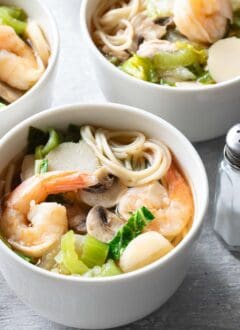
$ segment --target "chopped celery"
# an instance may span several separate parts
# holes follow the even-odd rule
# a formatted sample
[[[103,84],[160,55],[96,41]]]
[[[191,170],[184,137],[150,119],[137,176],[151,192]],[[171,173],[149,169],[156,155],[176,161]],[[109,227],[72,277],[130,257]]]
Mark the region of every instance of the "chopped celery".
[[[149,16],[154,19],[163,18],[169,17],[173,15],[174,0],[147,0],[146,5],[147,3],[147,11]]]
[[[118,266],[117,266],[113,260],[109,259],[102,267],[100,274],[97,276],[102,277],[113,276],[121,274],[122,272]]]
[[[49,139],[46,145],[43,147],[42,152],[45,157],[50,151],[51,151],[55,148],[61,143],[59,134],[53,129],[49,129]]]
[[[199,50],[192,45],[187,43],[182,42],[180,43],[176,43],[178,50],[174,52],[160,52],[153,57],[153,63],[155,67],[159,70],[169,70],[174,69],[178,67],[185,67],[190,66],[197,63],[201,64],[205,64],[207,59],[207,54],[205,49],[201,49]]]
[[[86,277],[103,277],[114,276],[122,274],[122,272],[118,266],[117,266],[113,260],[109,259],[102,267],[98,266],[93,267],[93,268],[83,275]]]
[[[143,58],[139,56],[135,55],[133,55],[133,56],[123,63],[120,67],[123,71],[136,78],[147,81],[153,82],[157,82],[157,73],[152,63],[151,59],[147,58]]]
[[[163,78],[161,78],[159,84],[162,85],[174,87],[176,87],[176,83],[168,81],[167,79]]]
[[[73,231],[69,231],[62,237],[61,244],[61,249],[62,255],[61,260],[63,265],[70,274],[77,274],[81,275],[87,272],[89,268],[85,265],[83,261],[81,261],[76,251],[75,244],[75,238],[74,233]]]
[[[35,152],[35,158],[37,159],[41,159],[45,157],[48,153],[54,149],[61,143],[61,139],[59,134],[53,129],[49,129],[48,131],[49,133],[49,137],[47,143],[46,142],[45,146],[41,145],[36,147]]]
[[[35,174],[42,174],[47,172],[48,170],[48,160],[46,159],[39,159],[35,160]]]
[[[0,24],[7,25],[11,26],[15,31],[18,34],[23,34],[27,26],[27,24],[25,21],[27,16],[26,15],[23,10],[15,7],[0,6]]]
[[[133,239],[139,235],[147,224],[153,220],[154,218],[153,214],[145,207],[141,207],[129,218],[127,223],[118,231],[114,238],[110,241],[109,246],[109,256],[114,260],[119,260],[122,253],[127,246],[130,242]]]
[[[205,74],[201,76],[198,80],[199,83],[200,81],[200,83],[208,85],[209,84],[214,84],[216,83],[212,77],[211,76],[209,72],[206,72]]]
[[[6,105],[5,104],[0,102],[0,109],[2,109],[6,107]]]
[[[45,145],[47,143],[48,139],[48,133],[47,133],[42,130],[31,126],[29,129],[27,141],[28,142],[27,151],[28,154],[32,154],[34,153],[36,148],[41,145]]]
[[[107,257],[109,251],[109,247],[108,244],[106,244],[100,241],[89,235],[87,235],[83,245],[81,259],[89,268],[91,268],[95,266],[102,266],[104,263]]]

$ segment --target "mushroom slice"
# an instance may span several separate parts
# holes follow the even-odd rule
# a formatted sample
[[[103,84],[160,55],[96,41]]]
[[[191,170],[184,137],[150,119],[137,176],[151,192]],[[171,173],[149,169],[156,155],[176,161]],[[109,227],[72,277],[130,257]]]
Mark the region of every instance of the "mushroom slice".
[[[87,229],[87,233],[100,241],[107,243],[107,242],[111,241],[119,229],[124,225],[125,221],[120,218],[113,213],[101,206],[96,206],[92,208],[88,214],[86,223]]]
[[[67,213],[69,228],[74,230],[75,233],[82,234],[87,234],[86,221],[88,210],[86,207],[86,206],[75,204],[72,205],[68,205],[66,206],[67,210]]]
[[[9,86],[2,82],[0,82],[0,97],[4,100],[9,103],[13,103],[15,101],[23,95],[23,92],[18,90],[14,88]]]
[[[126,186],[122,184],[118,177],[114,176],[110,174],[106,174],[106,170],[104,168],[97,171],[96,175],[98,178],[99,182],[95,185],[80,191],[80,199],[86,204],[90,206],[100,205],[106,208],[110,208],[116,205],[123,193],[127,190]]]
[[[145,41],[145,42],[141,44],[138,51],[137,50],[137,55],[143,57],[151,58],[155,55],[161,52],[169,52],[171,53],[176,51],[177,49],[175,44],[170,42],[166,40],[159,40],[155,39],[153,40]]]

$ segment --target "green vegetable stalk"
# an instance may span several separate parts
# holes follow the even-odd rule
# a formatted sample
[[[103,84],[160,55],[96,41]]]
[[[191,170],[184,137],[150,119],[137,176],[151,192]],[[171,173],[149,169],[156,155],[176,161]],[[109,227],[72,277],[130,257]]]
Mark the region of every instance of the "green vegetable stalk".
[[[39,160],[35,160],[35,174],[43,174],[47,172],[48,170],[48,160],[46,159],[43,159]]]
[[[48,131],[49,133],[49,137],[47,143],[46,142],[45,146],[41,145],[37,146],[35,150],[35,158],[37,159],[41,159],[45,157],[48,153],[54,149],[61,143],[61,139],[59,134],[53,129],[49,129]]]
[[[109,245],[102,242],[89,235],[87,235],[83,245],[81,259],[89,268],[91,268],[97,265],[98,266],[102,266],[105,262],[108,255],[109,249]]]
[[[178,67],[185,67],[193,65],[197,63],[201,64],[205,64],[207,59],[207,54],[205,49],[198,49],[193,46],[193,45],[187,43],[181,42],[177,42],[176,45],[178,49],[177,51],[173,52],[160,52],[153,57],[153,63],[156,69],[161,70],[169,70],[174,69]]]
[[[88,271],[88,267],[81,261],[76,251],[75,244],[75,238],[74,233],[73,231],[69,231],[62,237],[61,244],[61,261],[66,270],[71,274],[77,274],[81,275],[87,272]]]
[[[216,83],[212,77],[211,76],[209,72],[207,72],[199,78],[198,81],[199,82],[206,85],[214,84]]]
[[[122,272],[118,266],[117,266],[113,260],[109,259],[103,266],[96,266],[87,272],[84,276],[89,277],[105,277],[114,276],[122,274]]]
[[[114,260],[119,260],[122,253],[127,246],[130,242],[132,240],[140,234],[141,234],[145,226],[149,224],[154,218],[153,214],[145,207],[142,207],[137,210],[129,219],[127,223],[118,231],[116,235],[109,244],[109,257],[113,259]]]
[[[15,31],[18,34],[23,34],[26,29],[27,25],[26,20],[27,17],[25,13],[22,9],[15,7],[0,6],[0,24],[11,26]]]
[[[0,109],[3,109],[7,106],[5,104],[0,102]]]
[[[139,56],[135,55],[133,55],[133,56],[123,63],[120,67],[123,71],[136,78],[147,81],[153,82],[157,82],[157,73],[155,69],[151,60],[151,59],[147,58],[143,58]]]

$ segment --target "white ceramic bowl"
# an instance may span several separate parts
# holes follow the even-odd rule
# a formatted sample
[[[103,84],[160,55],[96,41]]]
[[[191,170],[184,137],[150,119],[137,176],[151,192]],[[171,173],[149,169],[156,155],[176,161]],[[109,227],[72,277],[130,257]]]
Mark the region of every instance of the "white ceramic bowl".
[[[163,120],[151,114],[131,107],[114,104],[93,105],[71,105],[43,112],[28,119],[14,128],[0,140],[0,152],[1,156],[0,167],[0,173],[17,153],[25,147],[29,126],[35,126],[41,128],[53,127],[63,129],[70,123],[79,124],[88,124],[109,127],[115,129],[130,129],[143,131],[149,136],[164,141],[173,152],[191,185],[193,191],[195,204],[195,214],[192,227],[182,242],[166,256],[150,265],[134,272],[110,278],[103,278],[91,279],[58,275],[41,269],[26,262],[14,253],[0,241],[0,268],[5,279],[18,296],[29,306],[43,316],[56,322],[69,326],[92,329],[101,328],[110,328],[130,323],[147,315],[161,306],[176,290],[182,282],[186,274],[193,249],[201,228],[208,201],[208,183],[204,167],[200,158],[191,143],[175,128]]]
[[[224,134],[233,124],[239,121],[240,107],[240,78],[213,86],[209,86],[198,88],[175,88],[154,84],[136,79],[123,72],[110,63],[99,51],[92,40],[89,30],[92,15],[99,1],[100,0],[83,0],[81,8],[80,19],[81,30],[83,39],[86,46],[89,51],[89,55],[97,76],[99,84],[105,96],[109,101],[126,104],[139,107],[160,116],[174,125],[179,129],[192,141],[198,141],[210,139]]]
[[[1,0],[1,5],[10,5],[19,7],[25,10],[28,16],[38,22],[43,30],[51,48],[51,55],[47,69],[41,78],[31,89],[15,102],[0,111],[0,137],[4,135],[9,129],[26,118],[47,108],[51,105],[53,87],[53,83],[56,71],[56,67],[59,51],[59,37],[57,27],[53,17],[47,8],[43,5],[41,0]]]

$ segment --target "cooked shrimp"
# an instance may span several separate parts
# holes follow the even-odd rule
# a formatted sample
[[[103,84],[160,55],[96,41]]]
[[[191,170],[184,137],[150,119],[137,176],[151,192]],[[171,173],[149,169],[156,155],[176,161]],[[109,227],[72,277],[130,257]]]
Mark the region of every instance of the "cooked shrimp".
[[[22,90],[27,90],[35,84],[40,78],[44,71],[44,67],[41,61],[36,59],[32,50],[16,33],[12,28],[8,26],[0,25],[0,80],[6,83],[12,87]]]
[[[17,56],[14,54],[4,50],[0,51],[0,80],[15,88],[22,90],[27,90],[33,86],[40,78],[44,71],[44,66],[37,68],[33,67],[31,63],[27,59]]]
[[[45,174],[33,176],[18,186],[9,196],[6,202],[6,206],[0,224],[0,229],[9,242],[13,247],[29,256],[40,257],[50,249],[61,237],[67,231],[68,225],[67,216],[65,207],[56,203],[41,203],[46,199],[49,194],[54,194],[76,190],[87,187],[96,183],[95,177],[90,175],[81,173],[76,171],[61,171],[57,172],[50,172]]]
[[[149,231],[157,231],[167,238],[171,239],[182,232],[182,231],[191,220],[193,213],[193,200],[191,191],[182,175],[180,174],[175,165],[172,164],[166,175],[165,180],[167,185],[167,189],[157,181],[152,182],[152,184],[133,188],[130,188],[126,194],[122,198],[119,203],[118,210],[120,214],[126,219],[128,218],[130,213],[135,211],[138,207],[145,206],[154,214],[155,218],[148,226],[146,230]]]
[[[5,50],[21,57],[27,59],[33,63],[33,64],[37,65],[35,57],[33,52],[30,46],[29,46],[18,36],[13,28],[9,26],[4,25],[0,25],[0,50]]]
[[[190,40],[195,42],[208,43],[213,43],[222,38],[223,38],[226,32],[228,20],[232,20],[233,12],[230,0],[179,0],[175,1],[174,10],[174,20],[177,27],[180,32]]]

